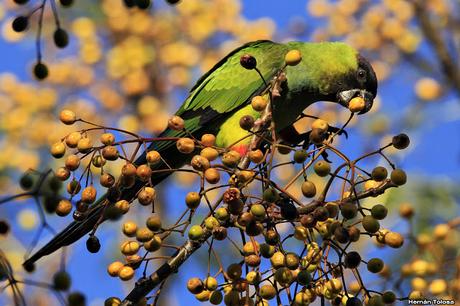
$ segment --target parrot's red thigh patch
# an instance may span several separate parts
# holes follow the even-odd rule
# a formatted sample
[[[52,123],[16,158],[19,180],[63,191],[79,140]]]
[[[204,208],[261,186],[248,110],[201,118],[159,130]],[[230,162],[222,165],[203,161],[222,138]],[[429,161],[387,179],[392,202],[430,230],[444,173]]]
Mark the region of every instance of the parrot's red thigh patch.
[[[243,144],[239,144],[239,145],[232,146],[232,148],[231,149],[237,152],[242,156],[245,156],[247,154],[248,150],[248,145]]]

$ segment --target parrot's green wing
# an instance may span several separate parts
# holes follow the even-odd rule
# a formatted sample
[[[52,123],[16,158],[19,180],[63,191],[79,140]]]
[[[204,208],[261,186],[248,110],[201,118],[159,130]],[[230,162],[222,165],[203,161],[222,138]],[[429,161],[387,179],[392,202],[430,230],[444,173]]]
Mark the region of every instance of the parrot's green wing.
[[[193,133],[205,127],[207,131],[213,126],[217,129],[221,118],[225,119],[234,111],[245,105],[249,102],[251,97],[255,95],[264,89],[264,82],[255,70],[247,70],[240,65],[240,57],[245,54],[249,54],[256,58],[257,62],[257,67],[266,81],[268,81],[283,67],[284,61],[284,56],[287,51],[287,47],[282,44],[277,44],[266,40],[262,40],[246,44],[234,50],[219,62],[208,72],[200,78],[192,89],[189,96],[183,104],[176,114],[185,120],[185,128],[188,132]],[[178,136],[178,132],[167,130],[162,136]]]
[[[192,89],[189,96],[176,114],[182,117],[185,121],[185,132],[168,129],[158,137],[183,137],[190,133],[197,137],[204,133],[214,133],[223,121],[235,111],[246,104],[252,96],[264,89],[264,83],[256,71],[243,68],[240,64],[240,57],[244,54],[249,54],[255,57],[258,62],[257,66],[266,81],[270,80],[283,65],[287,46],[267,41],[256,41],[245,45],[235,50],[217,64],[207,73],[202,77]],[[40,258],[76,241],[91,231],[100,219],[104,210],[104,196],[92,205],[86,219],[80,222],[73,222],[25,262],[24,265],[29,265]],[[154,149],[159,151],[167,164],[161,163],[157,164],[154,170],[162,170],[172,168],[181,168],[187,161],[188,157],[177,151],[175,141],[159,141],[150,143],[148,150]],[[140,189],[144,186],[145,182],[137,181],[134,186],[122,190],[121,199],[132,200]],[[160,172],[152,176],[151,182],[154,186],[168,176],[172,172]],[[138,165],[147,163],[145,151],[134,163]]]

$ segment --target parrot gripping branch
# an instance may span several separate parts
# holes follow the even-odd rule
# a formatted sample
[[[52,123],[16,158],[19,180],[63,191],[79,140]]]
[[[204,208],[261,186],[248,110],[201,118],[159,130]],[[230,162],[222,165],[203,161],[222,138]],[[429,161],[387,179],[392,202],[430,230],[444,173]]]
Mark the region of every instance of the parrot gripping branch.
[[[122,302],[120,306],[133,306],[150,292],[167,279],[172,273],[177,272],[181,265],[212,236],[211,231],[205,231],[201,239],[198,241],[187,240],[180,248],[172,258],[162,265],[153,273],[148,278],[142,278],[136,282],[135,286]],[[284,72],[280,71],[272,80],[265,90],[270,92],[270,100],[265,109],[262,113],[260,118],[256,121],[252,130],[253,135],[249,147],[253,150],[258,149],[264,138],[263,135],[267,131],[267,127],[273,127],[272,114],[272,105],[271,100],[276,98],[280,95],[281,89],[281,83],[287,81]],[[250,162],[248,155],[243,157],[238,166],[239,169],[247,169]]]

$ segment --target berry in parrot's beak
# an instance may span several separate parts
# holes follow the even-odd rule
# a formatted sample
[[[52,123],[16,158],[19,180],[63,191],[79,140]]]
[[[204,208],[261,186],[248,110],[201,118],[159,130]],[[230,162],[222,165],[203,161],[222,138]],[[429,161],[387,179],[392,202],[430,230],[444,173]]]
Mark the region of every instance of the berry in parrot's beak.
[[[373,94],[364,89],[350,89],[352,90],[347,90],[339,92],[337,95],[337,99],[339,103],[343,106],[348,108],[351,100],[356,97],[360,97],[364,99],[365,103],[364,109],[359,112],[358,114],[364,114],[368,112],[372,107],[374,98],[375,98]]]

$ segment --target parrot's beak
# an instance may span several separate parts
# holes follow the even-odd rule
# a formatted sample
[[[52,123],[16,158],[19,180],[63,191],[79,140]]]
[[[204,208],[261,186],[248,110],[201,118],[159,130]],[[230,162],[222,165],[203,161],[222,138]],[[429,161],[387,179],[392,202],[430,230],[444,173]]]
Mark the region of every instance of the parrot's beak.
[[[364,114],[368,112],[372,107],[374,98],[375,98],[374,95],[366,90],[362,89],[352,89],[350,90],[342,91],[337,94],[337,99],[339,103],[343,106],[348,108],[349,103],[352,99],[356,97],[360,97],[364,99],[365,103],[365,108],[357,114]]]

